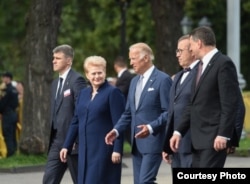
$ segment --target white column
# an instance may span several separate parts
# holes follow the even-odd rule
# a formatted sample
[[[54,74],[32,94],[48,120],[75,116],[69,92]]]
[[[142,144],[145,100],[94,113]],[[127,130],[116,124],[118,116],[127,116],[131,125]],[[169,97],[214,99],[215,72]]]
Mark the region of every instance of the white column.
[[[243,76],[240,71],[240,0],[227,0],[227,55],[232,59],[235,64],[237,71],[239,84],[241,89],[242,89],[246,86],[246,82],[243,77]]]

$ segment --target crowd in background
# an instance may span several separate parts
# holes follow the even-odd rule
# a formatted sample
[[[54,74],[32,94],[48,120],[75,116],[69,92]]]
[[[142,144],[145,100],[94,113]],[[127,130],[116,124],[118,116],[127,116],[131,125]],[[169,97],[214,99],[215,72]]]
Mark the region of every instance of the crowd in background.
[[[22,81],[17,81],[13,80],[13,74],[10,72],[5,72],[1,74],[2,81],[0,85],[0,141],[0,158],[10,157],[11,156],[15,154],[18,150],[18,143],[20,139],[22,126],[22,121],[23,101],[23,97],[24,89]]]

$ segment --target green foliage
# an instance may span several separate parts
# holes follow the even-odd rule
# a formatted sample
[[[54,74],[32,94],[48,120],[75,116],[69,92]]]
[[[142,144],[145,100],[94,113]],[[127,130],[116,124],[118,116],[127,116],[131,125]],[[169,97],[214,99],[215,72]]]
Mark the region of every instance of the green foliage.
[[[97,2],[93,0],[86,1],[72,0],[74,1],[66,0],[63,8],[62,19],[58,41],[60,43],[67,43],[72,45],[75,50],[75,57],[74,66],[78,71],[83,72],[82,65],[85,58],[91,55],[101,55],[106,59],[108,64],[107,69],[107,75],[115,75],[113,67],[113,59],[120,54],[121,34],[121,8],[118,1],[110,0],[100,0]],[[144,41],[152,45],[154,40],[153,29],[153,20],[151,14],[149,3],[146,3],[142,0],[134,1],[126,7],[126,39],[127,45],[140,41]]]
[[[236,153],[235,154],[239,156],[249,156],[250,154],[250,137],[249,137],[242,139],[240,142],[239,146],[236,150]]]
[[[217,48],[223,53],[227,53],[227,14],[227,6],[226,1],[216,0],[205,1],[201,0],[187,0],[185,8],[186,13],[193,21],[193,27],[197,27],[199,22],[202,17],[206,16],[212,24],[211,28],[212,27],[216,35],[217,44]],[[250,56],[249,48],[250,49],[249,45],[250,35],[248,34],[250,29],[250,21],[249,23],[250,15],[250,2],[247,0],[242,0],[241,3],[241,18],[240,16],[241,22],[240,27],[241,33],[241,51],[240,55],[241,63],[241,72],[243,75],[244,79],[248,82],[247,87],[243,90],[250,90],[250,65],[248,61]]]
[[[5,158],[0,159],[0,168],[10,168],[17,167],[30,166],[39,165],[43,165],[45,164],[47,159],[46,155],[42,154],[43,155],[31,155],[17,154],[11,157]]]
[[[24,72],[25,67],[23,58],[24,54],[22,49],[23,47],[25,35],[25,18],[29,5],[29,1],[7,0],[0,2],[0,36],[1,40],[0,49],[0,72],[5,71],[9,71],[13,72],[15,79],[22,79]]]

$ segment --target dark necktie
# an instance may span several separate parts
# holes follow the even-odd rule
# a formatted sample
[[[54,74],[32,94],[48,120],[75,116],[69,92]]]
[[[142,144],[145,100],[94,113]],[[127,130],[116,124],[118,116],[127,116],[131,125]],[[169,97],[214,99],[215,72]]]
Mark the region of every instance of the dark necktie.
[[[191,68],[189,67],[185,68],[182,70],[183,73],[180,81],[179,84],[182,84],[185,79],[187,76],[186,74],[186,76],[184,75],[185,73],[189,74],[186,72],[190,72],[191,70]]]
[[[55,99],[54,107],[53,116],[53,129],[57,130],[55,129],[57,129],[56,111],[60,97],[61,92],[62,88],[63,78],[60,77],[59,80],[59,87],[58,87]]]
[[[183,74],[184,73],[191,71],[191,68],[189,66],[188,68],[184,68],[183,70]]]
[[[61,93],[62,88],[63,78],[60,77],[59,80],[59,85],[56,96],[56,102],[59,98]]]
[[[203,63],[200,59],[200,61],[198,66],[198,70],[196,80],[196,86],[197,86],[200,79],[202,73]]]
[[[138,107],[138,106],[142,90],[143,84],[143,76],[141,75],[137,83],[135,94],[135,104],[136,110]]]

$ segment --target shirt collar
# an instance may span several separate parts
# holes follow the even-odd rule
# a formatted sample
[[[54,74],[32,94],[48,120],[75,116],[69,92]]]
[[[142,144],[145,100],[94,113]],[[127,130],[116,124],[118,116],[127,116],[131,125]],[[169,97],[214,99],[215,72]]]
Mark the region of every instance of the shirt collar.
[[[60,78],[64,78],[63,79],[64,82],[71,68],[69,68],[69,69],[65,71],[62,75],[59,75]]]
[[[203,68],[205,68],[214,55],[219,51],[217,50],[219,49],[215,48],[214,49],[207,53],[202,59],[203,64]]]
[[[189,67],[191,68],[189,69],[193,69],[199,61],[200,60],[198,60],[194,61],[193,63],[191,63]]]
[[[122,69],[118,74],[118,78],[122,76],[120,75],[124,74],[122,73],[128,69],[126,68]]]

